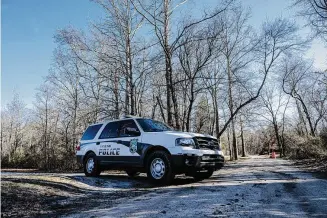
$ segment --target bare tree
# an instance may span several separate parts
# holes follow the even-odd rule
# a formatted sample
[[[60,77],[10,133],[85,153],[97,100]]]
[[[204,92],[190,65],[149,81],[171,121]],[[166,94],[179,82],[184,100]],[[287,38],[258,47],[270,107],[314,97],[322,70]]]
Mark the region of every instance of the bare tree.
[[[253,60],[252,58],[254,49],[257,43],[254,38],[252,29],[248,24],[249,12],[244,11],[242,7],[236,7],[225,11],[220,18],[219,21],[223,25],[222,38],[223,47],[222,52],[225,62],[228,85],[228,107],[231,116],[235,106],[235,102],[233,98],[234,94],[233,92],[235,84],[235,82],[239,77],[240,71],[247,67]],[[231,120],[232,142],[233,154],[233,158],[238,159],[238,151],[236,142],[235,121],[234,116]]]
[[[174,126],[178,129],[181,128],[180,124],[179,113],[176,90],[173,84],[173,61],[172,63],[173,56],[176,50],[184,44],[181,41],[182,37],[191,29],[195,26],[212,19],[218,15],[228,7],[231,2],[232,1],[228,1],[222,8],[215,10],[212,14],[207,14],[199,20],[189,22],[182,27],[177,33],[173,39],[172,37],[171,20],[173,15],[177,8],[186,3],[188,0],[177,0],[179,1],[165,0],[145,1],[141,2],[141,0],[133,0],[132,3],[137,11],[140,13],[153,28],[156,37],[163,52],[165,59],[165,76],[166,84],[167,120],[168,124]],[[173,115],[175,119],[175,125],[173,125]],[[172,111],[172,105],[174,110],[174,114]]]
[[[267,120],[273,127],[274,132],[277,145],[281,152],[281,154],[284,154],[284,146],[281,134],[281,129],[283,124],[283,120],[286,108],[287,105],[289,100],[283,96],[283,91],[278,87],[272,85],[272,86],[268,87],[262,92],[261,97],[261,101],[263,106],[263,110],[259,115]]]
[[[65,146],[68,152],[73,153],[78,140],[78,126],[82,126],[79,122],[82,116],[79,115],[80,107],[82,103],[81,96],[82,98],[82,90],[81,85],[82,79],[80,70],[81,66],[79,61],[66,55],[61,51],[56,51],[55,54],[53,69],[50,72],[47,78],[47,82],[52,86],[53,99],[56,101],[56,105],[60,106],[58,109],[63,117],[65,117],[62,122],[66,126],[65,137]],[[69,140],[70,136],[73,140]]]
[[[226,94],[223,88],[225,79],[224,80],[224,76],[223,63],[221,63],[219,58],[216,58],[212,64],[211,64],[207,67],[206,68],[202,74],[206,91],[208,92],[211,97],[213,106],[213,110],[214,116],[213,115],[214,122],[213,120],[214,132],[219,142],[220,140],[220,134],[219,136],[220,125],[219,127],[221,115],[220,117],[220,111],[222,103],[226,97]]]
[[[230,117],[226,122],[223,127],[220,131],[220,135],[225,131],[227,127],[234,118],[242,108],[249,104],[258,98],[263,87],[265,83],[268,73],[272,71],[276,64],[276,61],[284,54],[289,51],[293,49],[299,49],[301,45],[303,46],[305,42],[304,41],[300,41],[296,34],[297,30],[296,26],[292,23],[287,20],[283,19],[277,19],[272,22],[267,22],[263,25],[263,29],[260,38],[260,45],[257,49],[258,53],[257,59],[262,61],[258,63],[260,67],[259,73],[263,76],[258,82],[258,88],[255,92],[248,90],[250,97],[246,100],[241,103],[231,112]],[[234,158],[238,158],[236,156],[234,150]]]
[[[231,160],[238,158],[238,150],[242,150],[242,156],[259,152],[271,145],[271,141],[275,138],[284,156],[286,148],[291,148],[296,140],[291,141],[294,135],[303,141],[314,137],[302,137],[309,134],[319,137],[327,123],[327,77],[321,71],[313,69],[302,60],[298,61],[291,59],[293,52],[301,53],[307,45],[297,34],[297,27],[291,22],[281,18],[263,23],[261,32],[256,32],[249,24],[250,13],[241,6],[240,1],[226,0],[219,1],[218,8],[211,11],[203,11],[203,16],[183,14],[182,6],[189,4],[189,0],[92,0],[102,8],[105,15],[101,21],[92,21],[89,29],[82,32],[70,26],[61,30],[54,36],[57,44],[49,74],[38,91],[33,109],[27,109],[20,99],[15,97],[13,101],[1,110],[1,161],[9,166],[24,166],[48,169],[59,168],[71,169],[77,166],[74,149],[85,128],[90,124],[105,119],[117,119],[125,113],[161,120],[180,130],[200,132],[216,136],[224,149],[228,151]],[[289,119],[287,111],[298,111],[299,119]],[[268,81],[283,82],[283,87],[272,86]],[[321,17],[325,16],[318,6],[315,12]],[[282,76],[280,80],[274,80],[281,72]],[[294,103],[294,108],[286,108],[290,103]],[[316,1],[316,7],[325,2]],[[304,133],[296,135],[296,131]],[[310,2],[304,0],[296,2]],[[282,91],[288,94],[283,96]]]
[[[308,21],[308,25],[310,25],[317,35],[326,40],[327,42],[327,1],[325,0],[294,0],[294,6],[301,8],[299,14],[306,17]]]
[[[218,34],[215,32],[213,36],[209,31],[209,27],[205,28],[196,31],[201,32],[201,36],[198,36],[198,38],[202,38],[207,40],[198,40],[191,42],[186,42],[191,38],[186,36],[181,46],[178,51],[178,56],[180,64],[182,71],[185,75],[180,82],[178,79],[173,85],[180,84],[184,85],[184,89],[188,100],[187,108],[187,112],[185,114],[186,124],[186,131],[190,131],[190,127],[193,105],[196,100],[197,95],[205,88],[200,78],[204,75],[201,75],[202,71],[214,60],[212,58],[218,49],[220,45],[217,45],[216,38]]]
[[[282,81],[282,83],[283,91],[287,94],[294,98],[295,98],[295,100],[299,102],[303,111],[310,130],[310,135],[315,136],[314,126],[313,123],[312,118],[310,115],[309,109],[307,103],[304,98],[307,92],[307,90],[302,88],[303,83],[307,83],[306,82],[309,77],[308,73],[309,74],[311,66],[304,62],[300,59],[290,61],[288,60],[284,62],[284,75]],[[300,113],[300,120],[301,118],[301,111]]]
[[[19,95],[15,93],[13,98],[11,102],[7,104],[5,108],[1,112],[2,119],[1,122],[1,155],[7,157],[8,157],[8,162],[16,163],[16,152],[19,147],[23,146],[24,134],[24,129],[28,122],[27,118],[26,109],[25,103],[20,99]]]
[[[111,42],[113,46],[117,48],[116,52],[116,56],[112,57],[109,56],[109,58],[117,58],[121,62],[122,66],[125,70],[124,74],[126,79],[125,83],[126,87],[125,104],[125,113],[136,114],[135,94],[135,90],[133,66],[133,58],[136,51],[133,51],[134,46],[133,42],[136,37],[136,33],[141,27],[144,19],[139,16],[130,0],[93,0],[103,7],[108,17],[107,21],[101,24],[93,25],[101,34],[105,35],[107,39]]]
[[[322,88],[319,82],[318,83],[320,74],[315,73],[312,69],[312,65],[307,63],[301,58],[292,58],[284,61],[283,87],[284,92],[294,98],[299,105],[297,105],[300,120],[302,120],[302,112],[303,111],[306,121],[308,121],[303,123],[309,127],[310,135],[314,136],[316,135],[317,127],[319,123],[326,113],[326,90]],[[302,110],[300,110],[299,108],[300,106]]]
[[[36,109],[38,118],[40,123],[39,127],[38,125],[40,136],[40,140],[41,150],[44,155],[44,157],[41,164],[39,164],[43,167],[41,168],[50,169],[50,162],[51,140],[51,120],[53,115],[51,112],[52,107],[51,103],[52,99],[52,95],[50,86],[46,85],[44,85],[39,88],[39,93],[37,93],[36,98],[37,102],[35,104]]]

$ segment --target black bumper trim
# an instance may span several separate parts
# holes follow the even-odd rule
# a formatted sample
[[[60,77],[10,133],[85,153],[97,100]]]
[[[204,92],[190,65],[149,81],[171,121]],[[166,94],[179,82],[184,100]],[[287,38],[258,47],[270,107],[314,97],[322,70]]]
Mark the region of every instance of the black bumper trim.
[[[178,173],[184,172],[204,169],[209,168],[214,168],[216,171],[224,166],[224,157],[220,155],[207,155],[199,156],[179,155],[172,155],[172,162],[173,170]]]
[[[85,156],[81,155],[76,155],[76,159],[78,163],[83,164],[83,157]]]

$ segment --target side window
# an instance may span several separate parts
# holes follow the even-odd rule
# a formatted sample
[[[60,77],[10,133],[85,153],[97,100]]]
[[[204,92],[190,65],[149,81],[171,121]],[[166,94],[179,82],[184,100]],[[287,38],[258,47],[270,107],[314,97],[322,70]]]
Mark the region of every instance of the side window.
[[[101,124],[97,125],[93,125],[88,127],[84,133],[81,139],[82,140],[90,140],[94,139],[94,138],[101,127],[103,125]]]
[[[118,136],[118,131],[119,123],[117,122],[111,122],[110,124],[109,122],[103,130],[99,138],[100,139],[113,138],[117,138]]]
[[[140,133],[138,128],[134,120],[123,120],[125,121],[120,121],[119,136],[120,137],[131,137],[140,136]]]

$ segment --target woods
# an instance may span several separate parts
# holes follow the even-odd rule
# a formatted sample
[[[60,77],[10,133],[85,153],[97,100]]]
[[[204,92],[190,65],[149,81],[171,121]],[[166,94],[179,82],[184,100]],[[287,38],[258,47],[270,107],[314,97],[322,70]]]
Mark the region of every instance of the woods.
[[[163,121],[177,130],[210,134],[217,137],[225,153],[232,160],[237,160],[239,156],[269,152],[271,148],[279,150],[282,156],[290,156],[296,158],[315,158],[326,154],[327,112],[327,69],[316,69],[310,59],[304,57],[313,37],[327,41],[327,5],[325,1],[309,0],[295,0],[292,5],[307,21],[312,33],[308,38],[301,33],[301,27],[292,21],[284,18],[263,21],[259,30],[250,25],[251,11],[236,0],[217,1],[217,8],[209,8],[198,13],[190,14],[188,8],[195,5],[191,0],[93,0],[104,12],[105,16],[101,19],[90,22],[88,31],[82,31],[71,26],[60,29],[54,36],[56,47],[48,75],[38,89],[32,109],[27,107],[23,99],[16,95],[11,102],[1,109],[1,162],[3,167],[34,167],[48,170],[61,169],[74,169],[78,166],[75,157],[75,148],[83,132],[88,125],[97,121],[117,119],[125,114],[147,117]]]

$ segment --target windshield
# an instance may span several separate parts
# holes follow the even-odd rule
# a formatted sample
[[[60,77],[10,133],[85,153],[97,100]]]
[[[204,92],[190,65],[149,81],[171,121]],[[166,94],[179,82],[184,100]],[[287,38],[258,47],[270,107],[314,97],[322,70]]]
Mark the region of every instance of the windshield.
[[[174,130],[163,123],[162,122],[150,119],[136,119],[139,124],[142,128],[144,132],[156,132],[169,131]]]

